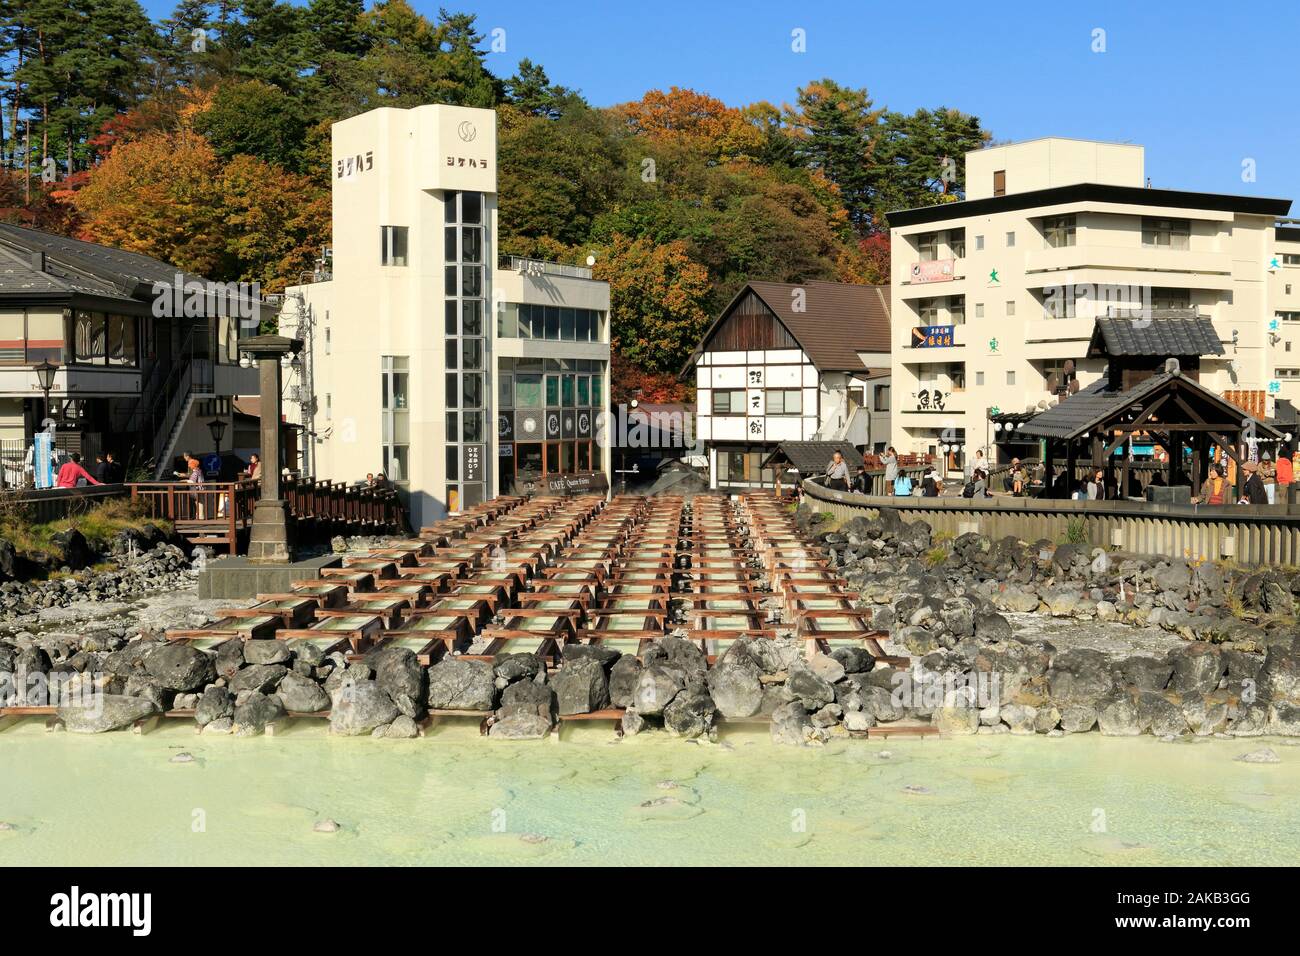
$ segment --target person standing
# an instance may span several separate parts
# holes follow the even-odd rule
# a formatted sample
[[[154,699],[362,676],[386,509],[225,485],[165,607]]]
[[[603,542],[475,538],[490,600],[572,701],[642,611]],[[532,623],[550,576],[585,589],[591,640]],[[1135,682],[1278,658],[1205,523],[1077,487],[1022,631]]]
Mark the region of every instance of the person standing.
[[[1243,472],[1248,476],[1239,503],[1243,504],[1260,505],[1268,504],[1267,492],[1258,472],[1258,463],[1251,461],[1244,461],[1241,466]]]
[[[1294,471],[1292,458],[1283,451],[1278,457],[1275,470],[1275,477],[1278,491],[1278,495],[1283,503],[1289,503],[1290,498],[1289,489],[1293,481]]]
[[[844,460],[841,452],[835,451],[830,462],[827,467],[826,478],[826,486],[832,490],[843,491],[848,491],[848,479],[849,473],[847,464]]]
[[[1270,505],[1275,503],[1276,487],[1276,480],[1274,468],[1270,453],[1266,451],[1262,453],[1258,474],[1264,486],[1268,501]]]
[[[100,481],[88,473],[80,464],[81,459],[79,454],[74,452],[70,457],[59,469],[55,485],[56,488],[72,488],[83,485],[101,485]]]
[[[1213,463],[1210,467],[1210,473],[1202,487],[1199,500],[1202,504],[1221,505],[1227,503],[1228,493],[1228,484],[1223,476],[1221,466]]]
[[[885,452],[881,457],[881,462],[885,469],[884,480],[887,488],[891,488],[898,477],[899,469],[897,453],[893,446],[889,446]]]

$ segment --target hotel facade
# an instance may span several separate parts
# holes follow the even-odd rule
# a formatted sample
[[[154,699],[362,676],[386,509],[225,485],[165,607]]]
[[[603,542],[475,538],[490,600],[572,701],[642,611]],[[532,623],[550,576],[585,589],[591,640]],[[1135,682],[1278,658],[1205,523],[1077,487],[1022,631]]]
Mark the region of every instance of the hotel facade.
[[[288,382],[293,416],[303,429],[304,471],[322,479],[348,480],[381,471],[409,497],[413,523],[426,523],[500,494],[548,489],[607,488],[611,453],[598,439],[599,419],[609,396],[609,287],[587,268],[498,256],[496,114],[489,110],[433,105],[408,109],[377,109],[332,126],[333,255],[315,281],[287,289],[280,329],[307,342]]]
[[[966,197],[963,201],[891,213],[892,368],[895,398],[891,441],[899,451],[937,454],[955,471],[980,447],[995,461],[1015,455],[1037,457],[1038,445],[998,426],[1006,414],[1040,410],[1100,378],[1105,360],[1086,356],[1098,316],[1124,316],[1140,322],[1151,309],[1192,309],[1211,319],[1225,354],[1203,357],[1198,379],[1257,417],[1273,415],[1277,399],[1300,400],[1300,231],[1287,218],[1290,200],[1147,188],[1142,146],[1050,138],[974,151],[966,155]]]

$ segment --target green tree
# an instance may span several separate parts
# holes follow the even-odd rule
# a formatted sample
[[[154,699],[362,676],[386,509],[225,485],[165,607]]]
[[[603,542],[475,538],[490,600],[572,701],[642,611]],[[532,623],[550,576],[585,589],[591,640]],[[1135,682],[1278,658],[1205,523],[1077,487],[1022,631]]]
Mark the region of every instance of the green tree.
[[[562,86],[552,84],[542,66],[526,58],[520,60],[516,73],[503,84],[507,102],[526,113],[549,119],[557,119],[568,110],[587,105],[579,94]]]
[[[238,155],[253,156],[291,171],[302,171],[305,165],[303,153],[307,124],[298,103],[279,88],[261,81],[252,80],[222,86],[217,91],[210,106],[195,119],[195,129],[207,137],[219,157],[229,160]]]
[[[796,106],[786,108],[785,118],[796,139],[796,156],[801,163],[824,174],[838,189],[851,221],[860,231],[865,231],[872,225],[875,187],[871,157],[878,124],[886,111],[876,108],[866,90],[844,87],[829,79],[822,79],[797,90]]]

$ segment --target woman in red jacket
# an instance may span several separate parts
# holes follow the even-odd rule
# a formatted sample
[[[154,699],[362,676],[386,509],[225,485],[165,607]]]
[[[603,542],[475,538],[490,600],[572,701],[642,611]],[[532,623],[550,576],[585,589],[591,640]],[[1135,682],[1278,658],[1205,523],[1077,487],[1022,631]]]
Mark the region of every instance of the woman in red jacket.
[[[72,453],[69,461],[65,462],[59,469],[55,484],[55,488],[76,488],[83,478],[88,485],[100,485],[101,483],[87,472],[80,464],[80,454]]]

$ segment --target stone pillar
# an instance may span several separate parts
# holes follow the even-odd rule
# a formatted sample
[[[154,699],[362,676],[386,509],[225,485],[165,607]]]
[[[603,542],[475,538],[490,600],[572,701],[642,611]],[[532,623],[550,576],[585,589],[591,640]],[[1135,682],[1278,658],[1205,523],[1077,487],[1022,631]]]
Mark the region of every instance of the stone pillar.
[[[249,355],[258,363],[261,412],[260,432],[262,469],[259,499],[255,506],[250,534],[248,559],[258,563],[287,563],[293,558],[287,502],[281,497],[280,477],[281,463],[280,423],[281,419],[281,359],[284,355],[299,352],[303,344],[301,340],[272,335],[263,335],[242,340],[239,345],[240,351]]]

